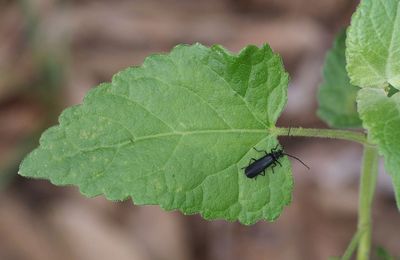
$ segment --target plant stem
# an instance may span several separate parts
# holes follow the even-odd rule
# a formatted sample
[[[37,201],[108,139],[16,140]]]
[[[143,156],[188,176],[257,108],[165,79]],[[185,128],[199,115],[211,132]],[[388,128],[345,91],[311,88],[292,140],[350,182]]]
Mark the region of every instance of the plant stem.
[[[282,128],[278,127],[269,129],[271,133],[280,136],[291,136],[314,137],[339,139],[358,142],[364,145],[363,162],[360,181],[359,200],[359,209],[358,226],[357,231],[341,259],[349,259],[357,246],[358,244],[357,260],[368,260],[370,255],[371,237],[372,224],[371,217],[372,201],[376,185],[376,181],[378,170],[378,155],[377,148],[369,142],[367,137],[364,133],[345,130],[323,129],[297,128]]]
[[[376,181],[378,170],[378,153],[376,147],[367,145],[364,145],[363,161],[361,177],[360,183],[359,198],[359,206],[358,229],[357,231],[361,233],[359,243],[357,255],[357,260],[368,260],[369,258],[371,242],[371,231],[372,227],[371,214],[372,202],[375,189],[376,185]]]
[[[363,144],[369,144],[365,134],[360,132],[350,131],[346,130],[324,129],[303,128],[299,127],[299,128],[286,128],[277,127],[270,129],[271,133],[282,136],[287,136],[287,135],[291,136],[312,137],[340,139],[357,142]],[[289,130],[290,129],[290,134]]]
[[[341,260],[350,260],[352,255],[357,247],[362,233],[360,230],[357,230],[352,239],[346,250],[343,255],[340,259]]]

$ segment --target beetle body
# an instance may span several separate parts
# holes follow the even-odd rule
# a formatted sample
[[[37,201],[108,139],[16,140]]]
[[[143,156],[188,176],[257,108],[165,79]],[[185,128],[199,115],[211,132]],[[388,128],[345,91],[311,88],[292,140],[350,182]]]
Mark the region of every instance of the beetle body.
[[[278,163],[281,167],[282,165],[279,161],[279,159],[285,155],[295,159],[299,161],[301,163],[308,169],[310,169],[307,165],[298,158],[292,155],[288,154],[283,151],[283,149],[278,149],[279,144],[275,148],[271,149],[272,150],[268,153],[265,151],[260,151],[253,147],[254,151],[266,153],[265,154],[262,158],[256,159],[252,158],[249,163],[250,164],[246,167],[241,168],[246,170],[244,172],[248,178],[255,178],[260,175],[265,176],[265,172],[270,166],[272,171],[274,174],[274,169]]]
[[[283,150],[276,150],[276,148],[272,149],[270,153],[268,153],[264,151],[265,155],[257,160],[253,158],[250,160],[250,164],[246,167],[245,168],[245,175],[249,178],[254,178],[258,176],[259,175],[265,175],[265,170],[272,166],[272,172],[274,167],[278,164],[282,166],[278,159],[284,156]]]

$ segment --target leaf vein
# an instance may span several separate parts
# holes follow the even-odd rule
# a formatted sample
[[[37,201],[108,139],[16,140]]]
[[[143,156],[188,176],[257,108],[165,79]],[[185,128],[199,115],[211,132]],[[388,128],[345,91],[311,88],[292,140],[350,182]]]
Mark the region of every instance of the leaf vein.
[[[264,126],[266,126],[262,119],[255,115],[246,99],[232,88],[230,83],[226,81],[227,80],[211,68],[205,64],[202,65],[208,70],[212,72],[217,76],[224,82],[227,84],[229,90],[237,94],[238,94],[238,96],[244,103],[249,112],[254,118],[254,119],[260,123]]]

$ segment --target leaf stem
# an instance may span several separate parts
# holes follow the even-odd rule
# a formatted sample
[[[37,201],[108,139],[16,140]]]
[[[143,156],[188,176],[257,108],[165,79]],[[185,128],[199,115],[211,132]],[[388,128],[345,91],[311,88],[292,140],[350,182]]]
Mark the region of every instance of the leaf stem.
[[[359,207],[358,228],[358,232],[361,232],[358,249],[357,256],[357,260],[368,260],[369,258],[371,242],[371,230],[372,228],[371,213],[373,197],[376,186],[376,182],[378,170],[378,155],[377,148],[373,146],[364,145],[363,161],[361,177],[360,184],[359,197]]]
[[[285,136],[289,135],[290,136],[313,137],[339,139],[357,142],[366,145],[370,145],[365,134],[364,133],[346,130],[326,129],[304,128],[301,127],[297,128],[291,128],[278,127],[270,129],[271,133],[281,136]],[[290,128],[290,134],[289,132]]]

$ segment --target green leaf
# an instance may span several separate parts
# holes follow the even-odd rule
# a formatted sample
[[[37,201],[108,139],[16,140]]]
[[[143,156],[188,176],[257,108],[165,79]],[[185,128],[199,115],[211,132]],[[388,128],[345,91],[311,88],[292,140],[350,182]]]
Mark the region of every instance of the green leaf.
[[[382,247],[377,247],[376,252],[376,256],[377,254],[378,259],[383,260],[394,260],[394,257],[391,256],[387,251],[387,250]]]
[[[358,100],[358,108],[364,126],[368,131],[370,140],[377,144],[380,154],[384,156],[385,166],[386,169],[391,176],[393,181],[394,189],[396,195],[397,205],[400,209],[400,132],[398,131],[400,128],[400,92],[388,97],[383,89],[365,88],[359,91]]]
[[[389,98],[390,97],[396,93],[400,91],[396,89],[390,85],[384,90],[388,93]]]
[[[201,213],[205,219],[221,218],[232,221],[238,220],[247,225],[262,219],[273,220],[277,218],[285,205],[290,204],[293,185],[290,165],[287,157],[281,160],[283,167],[277,167],[274,175],[268,170],[267,175],[256,180],[247,178],[242,167],[247,166],[250,158],[262,156],[251,148],[270,150],[277,145],[277,138],[268,131],[273,128],[286,103],[288,78],[280,57],[272,52],[268,45],[261,47],[249,46],[236,55],[232,55],[218,45],[210,48],[198,44],[191,46],[179,45],[168,55],[154,55],[146,59],[141,67],[129,68],[115,75],[111,83],[102,84],[88,93],[82,105],[66,109],[59,118],[60,125],[49,129],[41,136],[40,147],[32,152],[21,164],[20,174],[24,176],[49,179],[52,183],[59,185],[73,184],[79,186],[82,193],[90,197],[103,194],[110,200],[120,200],[131,198],[137,204],[158,204],[166,210],[178,209],[187,214]]]
[[[356,98],[359,88],[352,85],[346,71],[345,45],[346,34],[344,30],[337,35],[332,48],[328,53],[326,57],[323,72],[323,82],[320,87],[318,94],[319,108],[317,112],[318,116],[330,126],[340,128],[361,127],[361,121],[358,115],[356,104]]]
[[[352,84],[362,87],[375,87],[382,88],[389,84],[400,90],[400,0],[362,0],[352,19],[348,32],[346,56],[348,65],[347,68]]]

